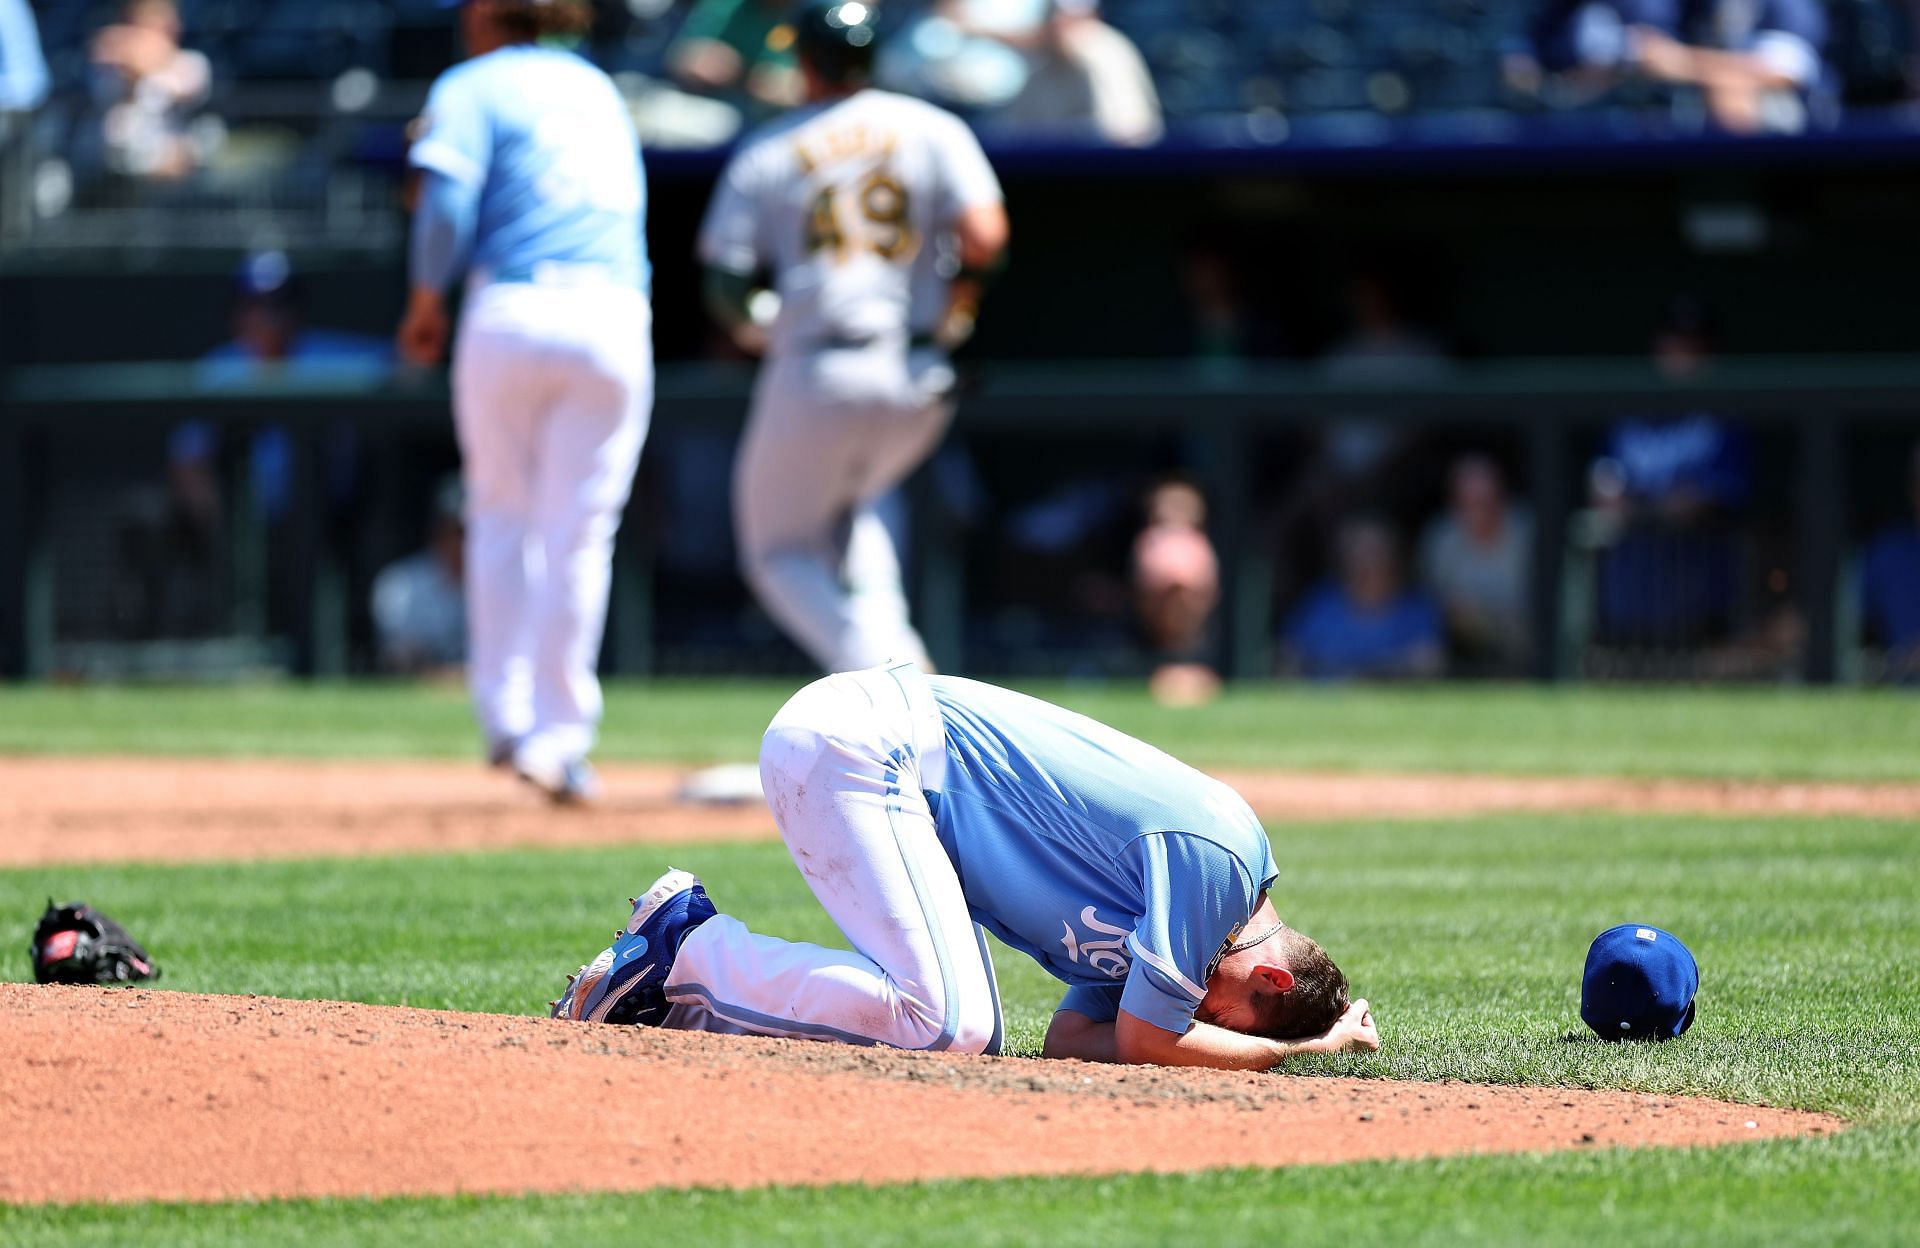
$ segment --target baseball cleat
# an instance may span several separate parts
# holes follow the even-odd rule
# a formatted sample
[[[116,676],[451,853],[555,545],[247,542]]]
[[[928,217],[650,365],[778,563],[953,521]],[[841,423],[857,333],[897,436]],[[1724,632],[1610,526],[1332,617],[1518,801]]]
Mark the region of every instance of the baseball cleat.
[[[697,876],[686,871],[670,870],[637,899],[627,927],[615,933],[614,943],[569,979],[567,990],[550,1007],[552,1018],[631,1025],[660,1025],[669,1010],[663,987],[682,943],[690,932],[717,913]]]
[[[505,770],[512,768],[515,755],[520,743],[520,738],[516,737],[495,738],[488,742],[485,754],[486,764],[490,769]]]
[[[556,805],[577,806],[594,804],[602,796],[597,774],[585,758],[576,758],[553,765],[538,765],[522,759],[515,759],[515,772],[521,779],[541,791]]]

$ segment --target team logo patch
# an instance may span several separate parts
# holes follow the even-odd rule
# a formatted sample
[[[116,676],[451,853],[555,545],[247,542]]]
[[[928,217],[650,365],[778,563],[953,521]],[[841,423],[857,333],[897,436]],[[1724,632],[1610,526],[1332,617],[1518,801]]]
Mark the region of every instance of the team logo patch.
[[[1077,964],[1084,960],[1090,968],[1110,978],[1117,979],[1125,978],[1131,968],[1131,960],[1125,951],[1125,940],[1132,929],[1109,925],[1099,920],[1094,906],[1088,906],[1081,912],[1080,921],[1088,929],[1099,936],[1083,936],[1076,933],[1071,923],[1063,921],[1064,932],[1061,942],[1070,960]]]

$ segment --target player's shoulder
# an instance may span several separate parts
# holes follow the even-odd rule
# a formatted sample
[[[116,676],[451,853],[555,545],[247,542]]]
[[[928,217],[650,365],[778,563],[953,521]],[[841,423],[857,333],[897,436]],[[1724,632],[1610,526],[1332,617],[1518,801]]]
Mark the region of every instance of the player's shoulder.
[[[964,120],[954,113],[933,103],[916,97],[870,88],[858,97],[868,108],[905,128],[910,133],[917,133],[944,143],[974,140],[973,132]]]
[[[493,76],[494,70],[489,57],[484,56],[461,61],[447,68],[436,77],[430,89],[430,99],[443,99],[460,95],[470,92],[483,85]]]
[[[1164,858],[1166,862],[1193,865],[1208,862],[1231,865],[1231,871],[1241,876],[1249,889],[1259,889],[1271,871],[1271,846],[1265,831],[1243,800],[1227,786],[1220,785],[1218,790],[1205,794],[1201,802],[1184,804],[1181,826],[1141,832],[1132,842],[1136,847],[1155,846],[1148,859]]]
[[[511,46],[471,58],[448,68],[435,80],[432,90],[436,94],[455,94],[472,91],[511,90],[531,77],[549,77],[556,74],[617,88],[605,72],[591,62],[571,52],[558,48]]]
[[[745,168],[767,161],[785,149],[795,133],[820,116],[822,109],[817,105],[800,107],[756,126],[736,141],[728,163],[735,168]]]
[[[854,101],[867,108],[890,111],[938,125],[965,125],[957,115],[938,105],[918,97],[876,88],[867,88],[854,97]]]

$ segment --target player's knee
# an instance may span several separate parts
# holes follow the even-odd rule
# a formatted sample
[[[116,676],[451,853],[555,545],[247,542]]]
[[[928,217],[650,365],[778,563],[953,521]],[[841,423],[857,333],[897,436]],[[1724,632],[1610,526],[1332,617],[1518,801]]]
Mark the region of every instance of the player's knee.
[[[963,965],[955,965],[953,979],[943,974],[939,990],[906,995],[906,1012],[914,1015],[925,1035],[917,1047],[941,1048],[951,1052],[974,1054],[999,1052],[1003,1026],[1001,1005],[990,977],[976,975]]]
[[[776,715],[763,736],[759,760],[763,789],[772,803],[776,792],[788,792],[809,776],[829,746],[829,736],[837,719],[840,700],[829,687],[830,677],[817,680],[794,694]]]
[[[955,1003],[954,1033],[949,1052],[998,1055],[1001,1047],[1002,1027],[1000,1006],[990,993],[965,995]]]

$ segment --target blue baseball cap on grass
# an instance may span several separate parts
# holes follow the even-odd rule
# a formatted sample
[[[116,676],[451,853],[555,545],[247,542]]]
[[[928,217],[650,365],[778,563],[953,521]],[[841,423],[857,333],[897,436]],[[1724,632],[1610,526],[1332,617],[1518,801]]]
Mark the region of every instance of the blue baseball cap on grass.
[[[1595,938],[1588,952],[1582,984],[1581,1016],[1588,1026],[1603,1040],[1644,1039],[1664,1040],[1680,1036],[1693,1023],[1699,979],[1697,963],[1688,948],[1672,933],[1646,925],[1629,923],[1610,928]]]

